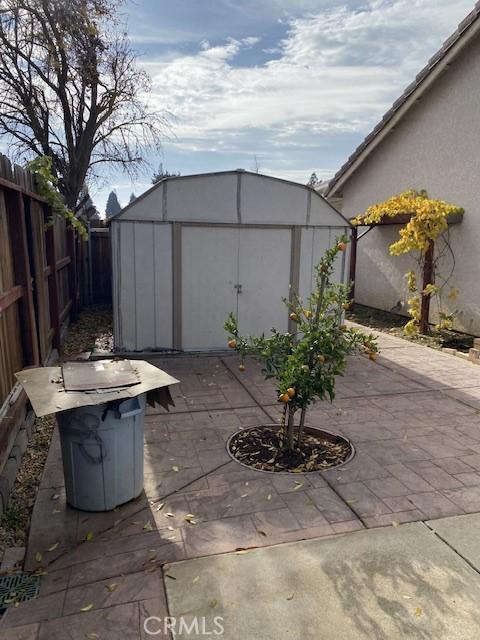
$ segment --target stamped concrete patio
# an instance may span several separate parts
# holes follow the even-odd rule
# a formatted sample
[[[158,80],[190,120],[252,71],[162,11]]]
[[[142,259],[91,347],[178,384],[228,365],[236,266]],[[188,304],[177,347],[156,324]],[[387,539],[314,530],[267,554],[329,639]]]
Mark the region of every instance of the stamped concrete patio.
[[[176,407],[171,413],[150,411],[146,419],[145,454],[145,492],[140,498],[112,512],[95,514],[76,511],[66,506],[58,438],[53,441],[33,516],[26,565],[27,570],[44,569],[40,598],[10,609],[0,623],[1,638],[51,640],[71,638],[144,638],[142,620],[151,615],[163,617],[167,612],[162,565],[175,561],[403,523],[480,512],[480,367],[452,356],[379,333],[382,352],[376,364],[362,357],[351,361],[345,378],[340,379],[334,404],[319,403],[310,413],[310,423],[344,434],[354,442],[357,454],[346,466],[321,473],[275,475],[246,469],[230,459],[224,445],[229,436],[239,428],[279,420],[279,406],[274,401],[273,386],[263,380],[258,367],[252,363],[240,374],[235,356],[157,358],[153,362],[182,381],[174,390]]]

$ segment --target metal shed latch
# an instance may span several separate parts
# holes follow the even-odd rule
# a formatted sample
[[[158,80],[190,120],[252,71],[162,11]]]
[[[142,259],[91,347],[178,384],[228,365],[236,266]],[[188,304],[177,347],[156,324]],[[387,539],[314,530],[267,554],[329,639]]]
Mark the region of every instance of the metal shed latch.
[[[234,287],[240,295],[241,292],[242,294],[242,286],[241,284],[238,284],[234,285]]]

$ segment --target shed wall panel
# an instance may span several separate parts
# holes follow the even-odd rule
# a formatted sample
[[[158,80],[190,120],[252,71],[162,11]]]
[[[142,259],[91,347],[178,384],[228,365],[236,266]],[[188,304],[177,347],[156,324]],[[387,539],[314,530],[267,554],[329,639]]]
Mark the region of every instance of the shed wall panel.
[[[122,220],[156,220],[161,221],[163,217],[162,201],[163,197],[163,189],[160,184],[158,187],[141,196],[120,216]]]
[[[308,190],[303,187],[257,175],[241,174],[241,217],[243,223],[269,224],[305,225],[307,216]]]
[[[154,260],[154,282],[155,304],[154,308],[155,314],[155,339],[154,346],[162,348],[173,348],[173,342],[172,338],[173,330],[172,307],[173,288],[172,285],[173,280],[172,273],[172,224],[154,224],[154,245],[155,249]]]
[[[346,223],[344,219],[334,210],[330,204],[317,194],[312,193],[310,209],[310,219],[309,224],[314,225],[327,225],[333,227],[344,227]]]
[[[119,251],[117,268],[119,269],[118,278],[118,289],[120,313],[119,322],[119,347],[126,350],[136,350],[136,311],[135,278],[133,257],[135,250],[135,223],[131,222],[122,222],[118,227],[118,233]]]
[[[193,177],[179,177],[167,181],[166,214],[168,220],[187,222],[226,222],[234,223],[238,221],[237,210],[237,174],[232,174],[211,176]]]

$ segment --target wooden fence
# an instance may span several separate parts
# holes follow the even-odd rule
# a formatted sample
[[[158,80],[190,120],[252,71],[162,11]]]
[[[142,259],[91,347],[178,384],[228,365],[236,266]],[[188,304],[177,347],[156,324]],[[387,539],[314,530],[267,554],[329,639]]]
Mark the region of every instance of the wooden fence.
[[[25,412],[26,398],[16,384],[14,373],[26,367],[47,364],[54,349],[59,349],[68,323],[76,315],[85,297],[87,274],[86,268],[87,252],[86,244],[78,239],[62,218],[50,222],[51,213],[47,201],[36,193],[32,175],[19,167],[12,167],[6,156],[0,156],[0,471]]]
[[[89,246],[90,282],[90,302],[106,304],[111,303],[112,299],[111,255],[110,246],[109,227],[91,227],[89,237]]]

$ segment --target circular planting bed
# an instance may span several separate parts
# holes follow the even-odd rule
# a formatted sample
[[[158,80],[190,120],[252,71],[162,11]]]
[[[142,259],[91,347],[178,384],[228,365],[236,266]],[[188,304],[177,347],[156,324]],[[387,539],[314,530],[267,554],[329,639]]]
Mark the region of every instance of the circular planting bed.
[[[233,434],[227,442],[227,450],[231,457],[242,465],[262,471],[275,472],[286,472],[297,473],[319,471],[345,464],[353,457],[355,451],[353,446],[349,440],[337,434],[311,427],[305,427],[301,450],[297,448],[293,451],[283,450],[282,445],[282,434],[278,425],[265,425],[244,429]]]

